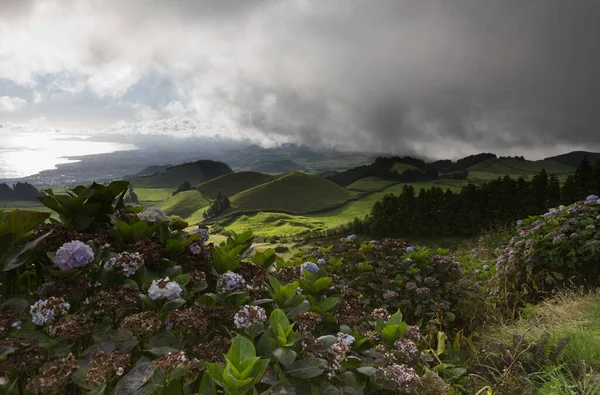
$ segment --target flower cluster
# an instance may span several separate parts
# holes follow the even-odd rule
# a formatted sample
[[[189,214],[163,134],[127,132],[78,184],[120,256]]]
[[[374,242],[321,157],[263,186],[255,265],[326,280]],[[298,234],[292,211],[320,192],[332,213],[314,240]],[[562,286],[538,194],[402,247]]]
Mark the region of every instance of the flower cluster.
[[[164,299],[168,299],[170,300],[180,298],[182,291],[182,289],[179,284],[175,281],[171,281],[168,276],[164,278],[159,280],[153,280],[151,285],[148,291],[148,296],[153,300]]]
[[[237,312],[234,317],[234,323],[238,329],[246,328],[251,326],[251,325],[260,323],[266,321],[267,318],[265,309],[259,306],[245,305],[242,309]]]
[[[94,252],[90,246],[78,240],[72,241],[64,244],[56,251],[56,255],[52,258],[52,262],[62,271],[68,270],[85,266],[92,262],[94,259]]]
[[[126,277],[128,277],[136,273],[137,270],[144,264],[144,260],[141,254],[138,252],[133,253],[129,252],[123,252],[118,254],[105,263],[105,267],[109,268],[120,269]]]
[[[349,346],[350,346],[354,343],[355,339],[352,335],[341,332],[337,332],[339,333],[336,335],[337,340],[342,342]]]
[[[398,359],[406,363],[413,362],[419,356],[419,352],[415,343],[411,340],[403,338],[396,341],[394,345]]]
[[[153,223],[160,222],[169,222],[170,220],[169,216],[160,209],[156,207],[149,207],[137,215],[141,221]]]
[[[220,286],[222,292],[225,293],[231,292],[247,288],[246,287],[246,282],[244,278],[239,274],[235,273],[231,271],[226,271],[228,272],[224,273],[221,279]]]
[[[198,255],[202,252],[203,248],[201,244],[199,243],[191,243],[188,247],[189,251],[194,255]]]
[[[301,266],[300,270],[302,274],[303,274],[305,270],[311,273],[315,273],[318,272],[319,268],[315,263],[311,262],[306,262]]]
[[[585,201],[577,202],[568,207],[562,206],[548,210],[544,215],[523,220],[522,224],[496,259],[497,272],[495,276],[496,292],[502,292],[505,283],[518,292],[507,296],[517,304],[526,299],[530,302],[535,302],[546,293],[551,291],[568,279],[583,279],[582,273],[588,273],[600,257],[600,249],[597,244],[599,224],[600,205],[596,204],[597,195],[590,195]],[[594,286],[587,280],[583,280],[588,282],[585,286]]]
[[[391,379],[395,384],[397,393],[402,394],[411,394],[417,388],[420,383],[420,379],[414,369],[403,364],[393,364],[388,366],[379,368],[379,373],[383,375],[386,379]]]
[[[201,236],[199,240],[202,243],[207,242],[209,238],[209,234],[208,229],[199,227],[195,229],[189,234],[200,234]]]
[[[40,326],[52,323],[59,317],[68,313],[70,306],[70,304],[63,299],[65,298],[49,297],[51,298],[36,301],[30,308],[30,313],[32,316],[32,322],[35,324]]]

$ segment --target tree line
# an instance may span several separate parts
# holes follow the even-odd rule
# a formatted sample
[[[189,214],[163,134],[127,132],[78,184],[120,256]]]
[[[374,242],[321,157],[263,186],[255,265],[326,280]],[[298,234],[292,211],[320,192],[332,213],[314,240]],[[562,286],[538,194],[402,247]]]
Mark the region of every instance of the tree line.
[[[589,194],[600,194],[600,160],[593,168],[585,157],[573,175],[568,176],[561,188],[557,175],[550,175],[543,169],[529,182],[522,178],[512,179],[509,175],[480,185],[468,184],[458,193],[436,187],[427,190],[421,189],[417,194],[412,186],[404,186],[401,195],[386,195],[374,205],[370,214],[363,221],[357,218],[349,225],[352,232],[390,237],[427,236],[473,236],[483,230],[499,225],[504,225],[532,215],[544,214],[549,208],[585,199]]]
[[[38,197],[43,194],[36,188],[33,185],[26,182],[22,183],[17,181],[12,187],[5,183],[0,183],[0,201],[36,201]]]

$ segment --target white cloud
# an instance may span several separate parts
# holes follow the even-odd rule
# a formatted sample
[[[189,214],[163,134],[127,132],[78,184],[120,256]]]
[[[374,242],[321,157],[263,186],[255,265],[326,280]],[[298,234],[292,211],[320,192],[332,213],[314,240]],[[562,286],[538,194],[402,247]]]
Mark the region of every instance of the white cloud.
[[[0,96],[0,112],[10,113],[14,113],[19,111],[27,105],[27,101],[19,97],[4,96]]]
[[[46,94],[45,93],[40,91],[34,90],[33,95],[33,103],[36,104],[42,103],[45,99]]]

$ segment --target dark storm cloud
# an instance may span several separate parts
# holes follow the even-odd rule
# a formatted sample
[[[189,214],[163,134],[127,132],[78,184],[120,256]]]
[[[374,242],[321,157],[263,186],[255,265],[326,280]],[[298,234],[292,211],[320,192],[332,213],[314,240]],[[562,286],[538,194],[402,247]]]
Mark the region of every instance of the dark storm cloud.
[[[222,128],[237,131],[243,136],[249,130],[313,145],[391,151],[399,153],[419,151],[432,156],[457,156],[479,150],[509,152],[524,150],[542,154],[558,145],[599,146],[600,104],[600,2],[596,0],[339,0],[319,1],[229,0],[213,1],[106,0],[89,2],[105,29],[96,29],[77,43],[73,53],[84,52],[81,62],[63,66],[89,77],[87,84],[100,95],[130,98],[127,88],[142,92],[158,88],[141,88],[148,74],[165,82],[187,113],[196,113],[199,119],[220,118]],[[124,76],[119,81],[110,78],[119,72]],[[13,10],[22,6],[11,0]]]

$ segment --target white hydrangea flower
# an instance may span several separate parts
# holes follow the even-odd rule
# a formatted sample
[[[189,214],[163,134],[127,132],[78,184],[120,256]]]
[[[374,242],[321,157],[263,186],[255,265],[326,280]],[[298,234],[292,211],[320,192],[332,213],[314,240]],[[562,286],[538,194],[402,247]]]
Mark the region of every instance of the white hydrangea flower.
[[[265,309],[259,306],[245,305],[242,309],[237,312],[234,317],[234,323],[238,329],[249,327],[254,324],[266,321],[267,318]]]
[[[182,289],[179,284],[175,281],[171,281],[168,276],[164,278],[159,280],[153,280],[151,285],[148,291],[148,296],[153,300],[163,299],[167,299],[171,300],[180,298],[182,291]]]
[[[145,210],[138,214],[138,217],[141,221],[153,223],[158,222],[169,222],[170,220],[169,216],[160,209],[156,207],[149,207],[145,209]]]

